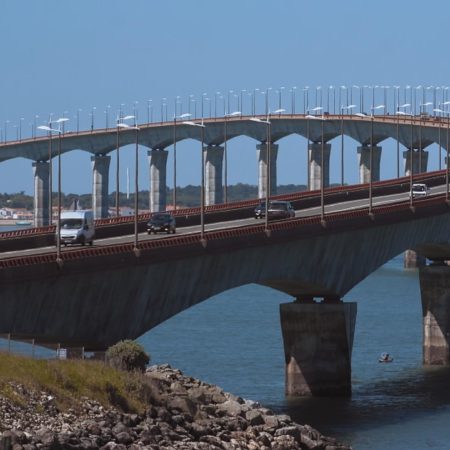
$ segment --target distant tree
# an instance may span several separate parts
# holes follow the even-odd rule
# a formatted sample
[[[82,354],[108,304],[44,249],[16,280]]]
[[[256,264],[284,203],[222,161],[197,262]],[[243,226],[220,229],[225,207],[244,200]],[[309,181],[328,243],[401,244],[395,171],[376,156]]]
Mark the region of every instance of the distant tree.
[[[150,361],[150,355],[146,353],[142,346],[136,342],[131,340],[123,340],[107,349],[106,354],[106,359],[109,364],[117,369],[131,371],[145,371],[145,367]]]

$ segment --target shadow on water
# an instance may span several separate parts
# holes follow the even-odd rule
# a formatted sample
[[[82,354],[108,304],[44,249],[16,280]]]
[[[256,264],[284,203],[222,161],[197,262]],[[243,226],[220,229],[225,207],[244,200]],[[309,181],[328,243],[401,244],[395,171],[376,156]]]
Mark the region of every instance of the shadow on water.
[[[350,430],[372,429],[402,422],[406,420],[413,420],[432,411],[436,411],[442,408],[447,408],[450,403],[450,367],[440,367],[409,370],[402,376],[386,381],[367,384],[363,386],[353,385],[353,398],[320,398],[286,399],[283,404],[274,407],[274,411],[289,414],[297,423],[307,423],[327,434],[331,434],[338,437],[347,435]]]

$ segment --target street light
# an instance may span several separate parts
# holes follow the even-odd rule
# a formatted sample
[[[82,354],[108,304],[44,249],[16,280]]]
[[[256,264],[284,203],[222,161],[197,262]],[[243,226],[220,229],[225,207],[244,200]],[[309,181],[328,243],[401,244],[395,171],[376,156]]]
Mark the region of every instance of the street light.
[[[204,221],[205,207],[205,197],[204,193],[205,189],[205,172],[204,149],[204,134],[205,126],[202,122],[201,124],[189,121],[181,122],[186,125],[200,127],[201,131],[201,190],[200,220],[201,230],[200,237],[202,245],[205,246],[206,242],[204,237],[205,227]]]
[[[229,117],[242,116],[242,112],[240,111],[234,111],[234,112],[227,114],[225,114],[224,119],[224,202],[228,204],[227,185],[227,176],[228,172],[227,165],[228,167],[227,160],[227,118]]]
[[[121,110],[119,116],[116,121],[116,191],[115,195],[116,211],[116,217],[119,217],[119,198],[120,184],[119,180],[120,170],[120,159],[119,146],[120,148],[119,132],[120,128],[125,128],[130,127],[122,121],[126,120],[134,119],[134,115],[128,115],[124,117],[121,117]]]
[[[95,105],[93,108],[92,106],[91,113],[91,133],[94,129],[94,125],[95,121],[94,117],[96,108]]]
[[[176,160],[177,162],[176,153],[176,129],[177,119],[179,119],[183,120],[191,116],[190,112],[183,114],[179,115],[181,116],[174,116],[173,139],[174,156],[173,159],[173,207],[175,211],[177,208],[177,197],[176,193],[177,187],[176,183],[177,181],[177,171]]]
[[[269,236],[270,230],[269,232],[268,213],[271,185],[270,181],[271,167],[271,124],[270,120],[262,120],[258,118],[254,117],[249,120],[266,125],[266,129],[267,133],[266,138],[266,155],[267,159],[266,166],[266,188],[265,211],[265,231],[267,236]]]
[[[60,237],[61,229],[61,137],[63,133],[62,128],[63,123],[69,120],[68,118],[60,118],[54,122],[60,124],[58,129],[51,128],[51,126],[39,126],[38,129],[44,130],[49,132],[51,137],[52,132],[58,132],[58,201],[57,208],[58,206],[57,227],[56,239],[57,249],[57,253],[56,260],[59,264],[61,261],[61,235]]]
[[[432,111],[438,112],[442,114],[447,115],[446,141],[446,201],[449,202],[449,139],[450,117],[450,112],[437,108]],[[447,105],[450,104],[448,101],[443,103],[443,104]],[[439,160],[441,160],[441,156],[439,154]]]
[[[344,183],[344,130],[343,111],[346,110],[350,110],[356,107],[357,106],[353,104],[351,105],[345,106],[341,105],[341,184],[343,187]]]

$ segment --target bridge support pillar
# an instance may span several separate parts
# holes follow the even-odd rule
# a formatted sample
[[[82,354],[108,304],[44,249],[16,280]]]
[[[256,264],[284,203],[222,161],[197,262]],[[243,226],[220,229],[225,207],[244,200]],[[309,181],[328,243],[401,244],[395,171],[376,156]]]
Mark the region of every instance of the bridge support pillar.
[[[331,148],[331,144],[323,143],[323,162],[322,159],[322,142],[314,142],[309,144],[309,171],[310,175],[309,180],[309,190],[321,190],[321,178],[323,173],[323,184],[324,188],[329,187],[329,167]]]
[[[419,275],[421,292],[423,319],[423,363],[426,365],[450,365],[450,267],[445,265],[439,266],[431,266],[420,267]]]
[[[205,168],[205,205],[212,205],[224,202],[223,201],[223,197],[222,174],[223,164],[224,148],[219,146],[208,146],[204,148]]]
[[[91,157],[93,172],[93,184],[92,207],[94,218],[97,219],[108,217],[108,197],[109,175],[109,170],[111,157],[107,155],[96,155]]]
[[[427,171],[428,156],[428,152],[424,150],[413,150],[409,149],[403,152],[403,156],[405,163],[405,176],[410,176],[411,168],[411,156],[412,158],[412,166],[413,174],[423,173]]]
[[[148,151],[149,166],[150,174],[150,197],[149,201],[150,205],[150,211],[153,212],[165,211],[167,206],[166,201],[167,201],[166,186],[166,170],[168,154],[168,151],[161,149],[153,149]]]
[[[258,197],[261,199],[266,197],[266,171],[268,161],[267,152],[268,147],[266,143],[257,144],[258,171]],[[270,162],[269,185],[269,195],[275,195],[277,192],[277,166],[278,144],[270,144]]]
[[[371,146],[369,145],[358,146],[357,151],[359,155],[359,165],[360,183],[364,184],[370,182],[370,175],[372,171],[372,181],[375,182],[380,180],[380,163],[381,159],[382,147],[377,145],[372,146],[372,165],[371,162]]]
[[[327,303],[289,303],[280,305],[281,322],[285,355],[285,393],[289,396],[351,396],[351,358],[357,307],[356,303],[343,303],[338,301]]]
[[[405,176],[410,176],[411,172],[411,161],[412,163],[412,167],[413,175],[427,171],[428,152],[423,150],[413,150],[409,149],[403,152],[403,156],[405,163]],[[426,261],[423,256],[418,254],[412,250],[407,250],[404,254],[404,268],[417,268],[425,265]]]
[[[34,178],[34,226],[37,227],[49,225],[49,173],[49,162],[43,161],[37,161],[32,163]]]

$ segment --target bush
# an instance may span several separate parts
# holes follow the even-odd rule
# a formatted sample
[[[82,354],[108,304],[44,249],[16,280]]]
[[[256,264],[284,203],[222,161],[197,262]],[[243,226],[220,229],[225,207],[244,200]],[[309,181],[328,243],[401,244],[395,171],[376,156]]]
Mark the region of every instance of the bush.
[[[131,340],[123,340],[112,346],[106,351],[106,360],[111,366],[117,369],[129,371],[139,371],[144,372],[146,366],[150,361],[150,355],[146,353],[141,345]]]

